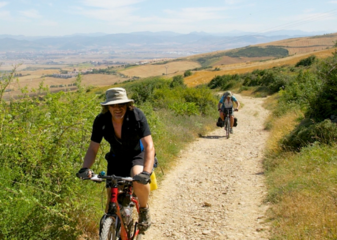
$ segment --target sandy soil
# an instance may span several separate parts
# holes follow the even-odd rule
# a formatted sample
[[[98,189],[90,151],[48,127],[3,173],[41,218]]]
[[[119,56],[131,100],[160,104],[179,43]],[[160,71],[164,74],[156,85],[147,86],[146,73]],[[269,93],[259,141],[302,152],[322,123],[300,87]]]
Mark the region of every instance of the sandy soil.
[[[269,233],[269,227],[266,221],[266,212],[268,204],[264,203],[266,192],[265,179],[262,166],[263,153],[268,135],[263,126],[264,121],[268,115],[268,111],[261,106],[264,99],[237,96],[238,100],[245,106],[234,114],[238,119],[238,125],[229,139],[224,138],[225,132],[223,128],[219,128],[205,136],[202,136],[180,154],[177,166],[165,175],[164,179],[157,190],[153,191],[150,202],[151,214],[153,224],[142,239],[146,240],[175,239],[186,239],[190,240],[197,239],[260,239],[268,239]]]

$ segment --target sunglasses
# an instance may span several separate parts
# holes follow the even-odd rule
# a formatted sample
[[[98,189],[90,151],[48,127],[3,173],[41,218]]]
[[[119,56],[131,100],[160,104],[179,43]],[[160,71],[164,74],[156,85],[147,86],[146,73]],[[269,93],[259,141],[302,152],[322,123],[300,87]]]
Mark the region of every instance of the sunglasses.
[[[119,107],[117,108],[123,107],[127,104],[125,103],[119,103],[121,104],[117,104],[107,105],[110,107],[115,108]]]

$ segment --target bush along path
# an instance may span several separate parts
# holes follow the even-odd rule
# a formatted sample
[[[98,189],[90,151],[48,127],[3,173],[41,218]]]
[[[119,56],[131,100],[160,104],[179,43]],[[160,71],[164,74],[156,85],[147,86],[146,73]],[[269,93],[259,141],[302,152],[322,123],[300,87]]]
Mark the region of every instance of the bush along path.
[[[268,208],[268,204],[264,202],[267,193],[262,165],[263,153],[268,135],[263,124],[269,113],[262,105],[264,99],[239,96],[238,100],[245,106],[234,114],[238,117],[238,125],[229,139],[225,139],[225,132],[223,128],[219,128],[205,136],[201,136],[185,150],[180,153],[178,164],[171,171],[167,172],[164,179],[157,190],[153,191],[150,202],[152,225],[143,238],[144,240],[177,239],[209,239],[269,239],[269,227],[266,221],[266,212]]]

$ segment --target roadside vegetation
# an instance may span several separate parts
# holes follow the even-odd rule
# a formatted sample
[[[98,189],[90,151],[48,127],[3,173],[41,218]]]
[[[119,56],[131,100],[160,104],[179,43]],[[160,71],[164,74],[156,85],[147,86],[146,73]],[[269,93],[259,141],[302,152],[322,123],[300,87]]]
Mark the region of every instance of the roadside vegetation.
[[[81,84],[81,76],[77,77],[76,83],[78,90],[74,92],[66,92],[50,93],[47,88],[41,83],[39,88],[32,91],[21,89],[22,93],[18,100],[4,101],[2,97],[9,84],[15,80],[15,70],[1,74],[0,89],[0,153],[0,204],[0,239],[77,239],[79,235],[87,239],[94,239],[98,232],[98,224],[103,211],[102,205],[105,200],[104,184],[99,185],[88,181],[82,181],[76,178],[75,174],[81,167],[86,150],[90,141],[91,129],[94,118],[101,111],[100,102],[104,101],[106,88],[84,88]],[[125,87],[129,97],[134,99],[137,107],[141,108],[146,114],[154,140],[159,163],[156,173],[159,181],[164,173],[169,169],[180,150],[200,134],[204,134],[215,127],[214,120],[217,114],[215,105],[217,100],[210,89],[206,87],[194,88],[188,88],[184,85],[182,76],[171,79],[152,78],[115,85]],[[106,169],[105,153],[110,149],[104,140],[93,169],[96,173]]]
[[[207,85],[211,88],[224,90],[235,89],[243,94],[252,94],[259,97],[264,96],[269,96],[266,100],[266,106],[273,112],[266,124],[266,128],[271,132],[267,145],[267,151],[264,162],[265,171],[269,192],[267,200],[271,205],[269,215],[272,228],[272,239],[337,239],[337,233],[337,188],[337,83],[337,53],[335,52],[330,58],[319,60],[311,56],[298,62],[295,66],[287,66],[277,67],[267,70],[255,70],[251,73],[232,75],[217,76]]]

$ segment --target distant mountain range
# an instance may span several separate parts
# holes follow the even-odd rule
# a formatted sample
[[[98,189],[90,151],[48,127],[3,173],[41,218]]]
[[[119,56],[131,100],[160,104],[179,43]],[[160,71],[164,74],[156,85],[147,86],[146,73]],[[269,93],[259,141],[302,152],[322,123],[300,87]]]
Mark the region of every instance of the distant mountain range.
[[[33,51],[87,51],[92,50],[99,51],[103,50],[114,51],[130,51],[139,52],[144,51],[148,52],[155,51],[188,51],[198,53],[202,53],[220,50],[231,49],[251,45],[270,42],[284,39],[318,35],[325,34],[322,32],[307,32],[292,30],[277,31],[261,33],[245,32],[233,32],[212,34],[203,32],[192,32],[187,34],[183,34],[172,32],[141,32],[110,34],[99,33],[87,34],[78,34],[54,37],[50,36],[40,36],[4,35],[0,35],[0,52],[18,51],[20,52]]]

